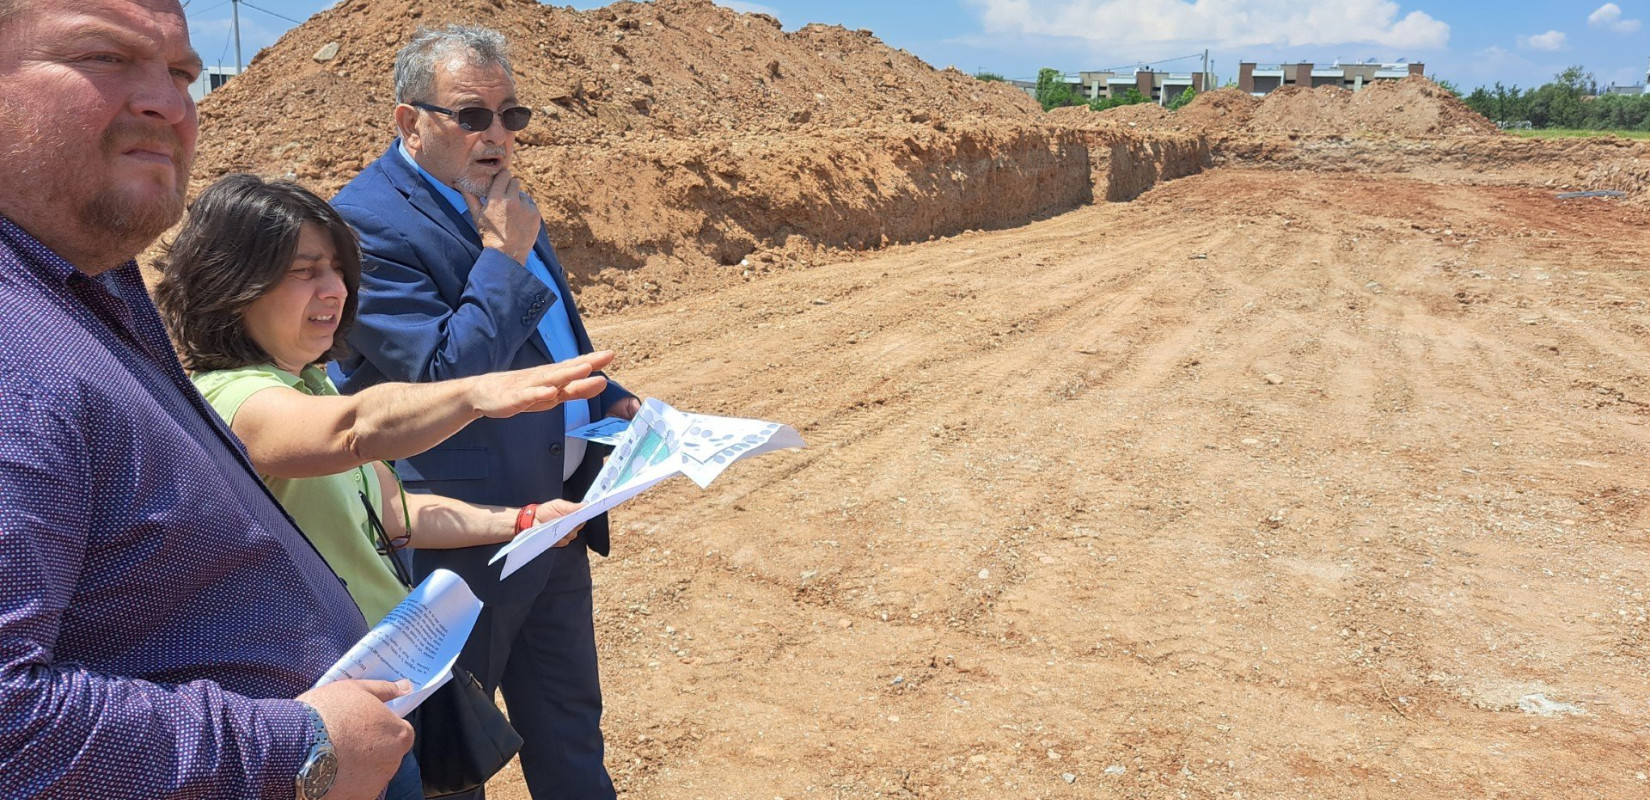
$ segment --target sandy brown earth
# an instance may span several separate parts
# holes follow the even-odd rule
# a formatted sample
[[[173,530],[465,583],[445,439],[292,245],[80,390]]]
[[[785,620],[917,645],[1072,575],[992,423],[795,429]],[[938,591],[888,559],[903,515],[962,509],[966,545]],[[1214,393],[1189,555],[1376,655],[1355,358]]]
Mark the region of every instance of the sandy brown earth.
[[[686,409],[795,423],[812,446],[738,465],[704,493],[684,481],[659,488],[615,513],[615,555],[595,570],[612,772],[625,798],[753,798],[1650,798],[1650,507],[1647,503],[1650,145],[1611,139],[1548,143],[1505,136],[1424,78],[1346,91],[1210,92],[1172,115],[1154,107],[1042,114],[1024,94],[931,66],[865,32],[811,25],[787,34],[770,18],[679,0],[575,12],[523,0],[346,0],[295,29],[205,104],[195,190],[229,170],[297,179],[329,195],[389,144],[389,59],[416,26],[459,20],[494,25],[511,35],[521,96],[543,123],[524,133],[516,169],[540,204],[598,343],[619,350],[624,383]],[[528,797],[514,767],[494,782],[493,798]],[[1572,189],[1619,189],[1622,200],[1555,200]]]
[[[671,483],[617,511],[615,554],[595,571],[612,770],[628,798],[1112,797],[1387,798],[1628,798],[1650,796],[1649,508],[1646,504],[1650,403],[1645,208],[1608,201],[1560,201],[1541,189],[1226,168],[1169,183],[1128,204],[1097,204],[1020,228],[904,247],[593,319],[596,340],[621,352],[623,381],[686,409],[790,421],[811,445],[737,466],[709,490]],[[527,797],[514,767],[493,784],[496,798]]]

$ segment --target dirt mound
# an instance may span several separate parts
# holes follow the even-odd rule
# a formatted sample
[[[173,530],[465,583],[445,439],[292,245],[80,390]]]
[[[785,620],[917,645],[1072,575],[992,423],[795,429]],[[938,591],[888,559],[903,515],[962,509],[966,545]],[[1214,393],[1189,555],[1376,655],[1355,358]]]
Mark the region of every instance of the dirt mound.
[[[1083,105],[1051,110],[1045,117],[1045,121],[1063,127],[1093,130],[1116,128],[1156,131],[1163,130],[1177,130],[1173,114],[1155,103],[1139,103],[1096,112]]]
[[[1318,172],[1355,172],[1379,175],[1421,173],[1434,180],[1471,184],[1532,187],[1559,192],[1602,190],[1624,191],[1630,204],[1650,204],[1650,142],[1611,137],[1568,139],[1529,139],[1505,135],[1483,136],[1462,135],[1427,139],[1365,138],[1307,138],[1295,142],[1276,137],[1229,137],[1215,140],[1211,145],[1214,164]]]
[[[1155,103],[1147,102],[1120,106],[1098,112],[1097,115],[1105,121],[1126,126],[1156,128],[1167,127],[1170,123],[1171,113]]]
[[[1222,88],[1211,92],[1200,94],[1185,106],[1172,114],[1174,122],[1179,127],[1211,133],[1225,133],[1244,129],[1249,123],[1257,107],[1261,102],[1259,98],[1235,88]]]
[[[1347,136],[1365,134],[1381,134],[1417,138],[1437,136],[1490,134],[1498,132],[1494,124],[1467,107],[1451,93],[1424,77],[1413,76],[1397,81],[1378,81],[1356,92],[1333,86],[1315,88],[1285,87],[1264,96],[1254,110],[1244,131],[1249,133],[1321,136]]]
[[[1055,108],[1046,112],[1045,121],[1069,127],[1088,127],[1101,118],[1086,106],[1080,105]]]
[[[416,28],[462,21],[496,28],[509,36],[519,95],[539,116],[521,138],[525,146],[580,144],[603,140],[676,138],[758,131],[789,131],[972,116],[1017,117],[1038,114],[1036,102],[1007,84],[981,82],[953,69],[937,70],[906,52],[886,46],[869,32],[814,25],[786,34],[771,16],[738,13],[703,0],[660,0],[654,3],[623,2],[587,12],[542,5],[534,0],[499,0],[490,4],[447,0],[347,0],[309,20],[256,57],[247,72],[202,102],[202,145],[196,176],[205,182],[233,169],[285,173],[325,186],[342,184],[364,158],[375,157],[393,136],[391,67],[396,50]]]
[[[202,133],[194,190],[233,170],[297,180],[330,197],[393,140],[391,71],[395,52],[417,27],[462,22],[490,26],[509,36],[519,96],[537,112],[533,125],[521,134],[516,172],[544,210],[545,222],[587,307],[607,308],[677,297],[790,264],[814,263],[840,250],[869,249],[977,229],[1011,226],[1099,198],[1133,198],[1160,179],[1198,171],[1210,158],[1199,140],[1152,146],[1141,133],[1079,132],[1046,125],[1038,103],[1006,84],[982,82],[953,69],[937,70],[865,32],[813,24],[788,34],[768,15],[737,13],[704,0],[627,1],[584,13],[520,0],[477,3],[454,0],[346,0],[295,29],[257,57],[247,71],[201,103]]]

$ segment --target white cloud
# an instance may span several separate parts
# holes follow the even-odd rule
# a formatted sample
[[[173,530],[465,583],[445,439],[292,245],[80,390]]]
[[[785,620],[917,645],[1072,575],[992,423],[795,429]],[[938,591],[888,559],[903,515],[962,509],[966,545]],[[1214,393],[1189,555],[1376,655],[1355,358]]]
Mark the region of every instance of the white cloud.
[[[1095,44],[1134,46],[1173,43],[1221,48],[1303,46],[1367,43],[1407,50],[1443,48],[1449,42],[1450,26],[1419,10],[1404,14],[1395,0],[1346,0],[1331,4],[1302,3],[1297,0],[967,0],[978,9],[986,32],[999,35],[1035,35],[1083,39]]]
[[[1530,59],[1519,53],[1500,46],[1492,45],[1477,51],[1469,56],[1464,55],[1456,59],[1456,65],[1453,71],[1458,74],[1469,75],[1478,80],[1489,81],[1503,80],[1509,74],[1527,73],[1532,66]],[[1441,64],[1437,74],[1445,74]],[[1435,65],[1429,64],[1429,69]]]
[[[1568,44],[1566,34],[1556,30],[1550,30],[1545,33],[1531,36],[1522,36],[1518,38],[1520,46],[1535,50],[1550,52],[1556,52],[1566,49]]]
[[[1636,19],[1622,19],[1622,10],[1619,6],[1613,3],[1606,3],[1590,14],[1588,18],[1589,25],[1598,28],[1605,28],[1621,34],[1629,34],[1636,33],[1642,26],[1641,21]]]

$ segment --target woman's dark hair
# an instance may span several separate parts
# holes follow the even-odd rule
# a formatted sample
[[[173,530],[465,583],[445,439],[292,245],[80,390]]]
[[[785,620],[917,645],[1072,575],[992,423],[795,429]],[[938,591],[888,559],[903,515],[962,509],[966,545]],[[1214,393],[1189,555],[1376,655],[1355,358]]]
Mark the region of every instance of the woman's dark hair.
[[[183,229],[166,248],[157,265],[162,274],[154,296],[184,366],[191,371],[211,371],[271,362],[272,358],[251,338],[243,322],[242,311],[286,278],[304,225],[316,224],[330,233],[336,253],[336,264],[349,290],[331,348],[320,360],[340,359],[347,351],[345,336],[356,317],[361,270],[360,252],[356,234],[327,203],[303,187],[291,182],[267,182],[251,174],[230,174],[215,182],[194,201]]]

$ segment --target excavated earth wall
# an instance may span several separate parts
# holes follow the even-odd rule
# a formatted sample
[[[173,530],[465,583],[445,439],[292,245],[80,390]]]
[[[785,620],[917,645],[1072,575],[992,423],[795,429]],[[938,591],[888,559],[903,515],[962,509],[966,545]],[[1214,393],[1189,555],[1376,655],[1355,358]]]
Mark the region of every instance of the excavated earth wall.
[[[618,149],[593,145],[526,149],[519,172],[544,211],[551,236],[582,293],[581,302],[597,308],[670,297],[723,280],[826,257],[831,250],[861,250],[943,236],[970,229],[1006,227],[1090,201],[1096,192],[1089,179],[1089,149],[1079,136],[1058,135],[1033,125],[976,120],[953,125],[915,124],[815,132],[801,137],[765,135],[634,144]]]
[[[829,251],[869,249],[951,235],[967,230],[1009,227],[1097,200],[1129,200],[1159,182],[1200,171],[1210,160],[1203,138],[1180,135],[1152,136],[1054,129],[1033,124],[978,119],[952,124],[916,124],[818,132],[800,138],[766,135],[630,145],[620,149],[585,146],[528,149],[521,158],[521,174],[544,211],[551,235],[581,292],[581,302],[596,309],[669,298],[719,282],[831,256]]]
[[[1464,183],[1533,186],[1561,191],[1607,190],[1624,192],[1631,203],[1650,203],[1650,142],[1611,137],[1571,139],[1529,139],[1499,135],[1412,139],[1381,137],[1288,137],[1216,136],[1210,144],[1212,164],[1297,170],[1399,174],[1424,171],[1430,179],[1454,180]]]
[[[1092,180],[1096,197],[1111,201],[1129,201],[1161,182],[1198,173],[1213,164],[1208,139],[1200,134],[1142,133],[1123,131],[1082,131],[1080,135],[1089,148]]]

